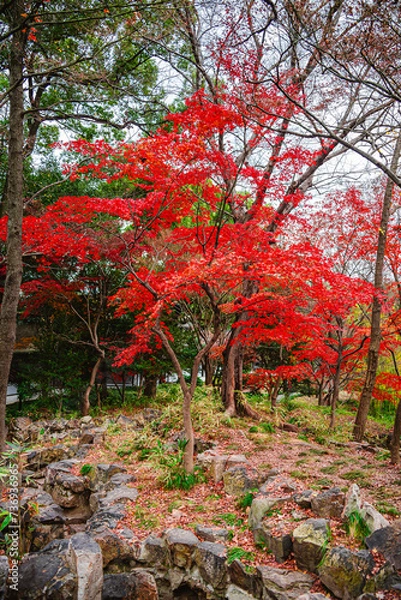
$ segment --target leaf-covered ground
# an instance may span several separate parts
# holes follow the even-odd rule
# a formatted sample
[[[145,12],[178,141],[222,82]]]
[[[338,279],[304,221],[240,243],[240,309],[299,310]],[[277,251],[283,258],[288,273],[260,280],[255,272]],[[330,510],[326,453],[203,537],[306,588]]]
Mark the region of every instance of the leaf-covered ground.
[[[198,391],[193,406],[193,418],[196,437],[212,445],[220,454],[244,454],[252,467],[267,476],[273,469],[276,475],[270,490],[273,495],[283,495],[279,485],[289,484],[299,490],[323,490],[338,485],[345,493],[353,482],[360,486],[362,499],[371,503],[390,521],[401,516],[401,468],[390,464],[388,451],[383,442],[389,431],[389,422],[385,425],[373,420],[368,421],[367,441],[360,445],[351,441],[354,412],[345,405],[340,407],[335,430],[328,430],[329,417],[327,408],[317,407],[315,398],[286,399],[272,413],[263,397],[250,399],[263,418],[257,422],[242,418],[226,419],[218,398],[211,391],[204,388]],[[251,495],[239,499],[226,494],[222,483],[215,483],[209,473],[200,474],[199,482],[190,489],[166,489],[166,482],[171,482],[171,475],[176,474],[179,480],[185,477],[179,463],[176,440],[181,431],[181,410],[178,390],[173,386],[150,405],[157,411],[157,418],[141,428],[135,429],[118,418],[121,414],[136,420],[148,403],[127,403],[123,409],[111,409],[94,420],[107,426],[105,443],[95,446],[81,463],[89,465],[104,462],[120,463],[136,477],[135,487],[140,491],[137,501],[129,506],[128,515],[121,527],[128,527],[135,532],[133,543],[138,543],[152,533],[159,535],[168,527],[181,527],[193,530],[196,525],[227,528],[229,532],[228,554],[231,559],[240,558],[244,563],[277,566],[273,556],[255,545],[247,520]],[[314,515],[293,503],[287,503],[284,507],[272,512],[269,518],[272,525],[292,531],[301,519]],[[332,544],[343,544],[355,549],[360,547],[360,541],[347,533],[339,520],[331,519]],[[290,558],[282,567],[295,568],[295,562]],[[381,597],[388,599],[394,597],[389,593]],[[286,424],[296,431],[285,431]],[[322,591],[317,581],[316,590]]]

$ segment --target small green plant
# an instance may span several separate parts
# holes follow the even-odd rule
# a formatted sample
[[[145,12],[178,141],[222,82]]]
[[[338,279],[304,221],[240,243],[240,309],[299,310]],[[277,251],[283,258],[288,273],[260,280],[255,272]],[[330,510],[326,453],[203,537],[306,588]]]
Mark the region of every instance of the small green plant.
[[[353,539],[361,543],[365,540],[364,539],[370,535],[371,531],[369,527],[363,517],[359,511],[355,510],[350,513],[345,524],[345,529],[347,534]]]
[[[246,492],[238,501],[238,507],[242,509],[245,509],[251,506],[252,503],[254,498],[257,491],[251,491],[253,490]]]
[[[258,433],[259,431],[258,427],[256,426],[251,426],[249,429],[249,433]]]
[[[337,472],[337,470],[338,470],[336,465],[328,465],[330,466],[323,467],[320,469],[321,473],[328,474],[333,474]]]
[[[213,518],[213,522],[218,525],[224,524],[233,527],[233,526],[237,526],[239,527],[243,525],[243,519],[237,516],[236,514],[232,513],[223,513]]]
[[[298,470],[293,470],[295,471],[290,472],[290,476],[294,478],[294,479],[305,480],[309,478],[309,476],[306,472]]]
[[[385,514],[396,517],[400,517],[400,511],[395,507],[385,502],[382,502],[377,504],[377,509],[380,513]]]
[[[263,422],[260,424],[260,428],[266,433],[275,433],[276,429],[274,425],[272,423],[268,422]]]
[[[240,547],[233,547],[228,549],[227,554],[227,563],[230,564],[235,560],[246,560],[250,561],[254,559],[254,555],[252,552],[246,551]]]
[[[80,469],[80,474],[84,476],[87,475],[91,474],[93,472],[94,468],[92,465],[88,464],[84,464]]]

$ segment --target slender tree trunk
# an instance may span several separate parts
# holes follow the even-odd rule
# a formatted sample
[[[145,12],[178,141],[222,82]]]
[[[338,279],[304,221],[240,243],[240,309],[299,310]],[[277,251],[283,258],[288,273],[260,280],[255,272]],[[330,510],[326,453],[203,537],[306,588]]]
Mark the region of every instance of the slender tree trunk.
[[[401,430],[401,400],[399,400],[397,408],[394,422],[394,426],[392,438],[390,445],[391,461],[392,464],[398,464],[400,461],[400,452]]]
[[[144,384],[143,395],[147,397],[152,399],[156,398],[157,391],[157,387],[158,379],[157,375],[152,375],[148,374],[150,375],[145,375]]]
[[[334,429],[335,425],[336,409],[338,403],[340,387],[340,380],[342,357],[342,353],[340,349],[337,361],[336,369],[334,377],[333,386],[330,404],[330,429]]]
[[[6,253],[6,260],[7,270],[0,312],[0,449],[4,449],[6,436],[5,418],[7,387],[16,337],[16,330],[17,312],[22,275],[22,241],[23,195],[23,153],[24,137],[23,133],[24,113],[23,82],[23,65],[25,34],[19,27],[24,11],[24,0],[15,0],[9,4],[9,12],[13,30],[9,60],[10,82],[10,90],[9,99],[10,115],[6,201],[8,221],[7,228]]]
[[[81,411],[82,415],[86,417],[89,413],[90,407],[90,394],[96,381],[96,377],[100,367],[104,358],[103,356],[100,356],[96,362],[92,369],[89,383],[85,391],[82,402]]]
[[[388,179],[384,195],[381,221],[379,231],[375,270],[375,295],[373,301],[371,317],[371,332],[366,375],[353,431],[353,436],[356,441],[362,441],[365,432],[368,414],[371,402],[373,389],[375,384],[379,357],[379,353],[381,337],[381,300],[380,295],[383,289],[383,272],[388,228],[394,183],[392,180]],[[401,132],[397,140],[391,164],[391,171],[396,172],[401,151]]]

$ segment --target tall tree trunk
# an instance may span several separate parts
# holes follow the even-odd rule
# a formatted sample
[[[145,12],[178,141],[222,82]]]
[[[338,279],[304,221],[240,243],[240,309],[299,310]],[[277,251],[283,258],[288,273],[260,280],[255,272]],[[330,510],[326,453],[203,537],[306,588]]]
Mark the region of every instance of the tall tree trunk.
[[[144,376],[144,384],[143,395],[147,397],[152,399],[156,398],[157,390],[158,377],[154,374],[149,374]]]
[[[399,400],[397,408],[394,422],[394,426],[392,438],[390,445],[391,461],[392,464],[398,464],[400,461],[400,449],[401,427],[401,400]]]
[[[90,393],[94,386],[96,381],[96,377],[103,360],[104,360],[104,356],[100,356],[97,360],[91,371],[91,375],[89,383],[85,391],[82,401],[81,412],[83,416],[87,416],[89,414],[90,406]]]
[[[15,0],[9,4],[10,21],[13,30],[9,61],[10,83],[9,103],[10,113],[6,200],[8,220],[7,227],[6,254],[6,262],[7,270],[0,312],[0,446],[2,450],[5,446],[6,432],[5,420],[7,387],[16,337],[16,330],[17,312],[22,275],[22,241],[23,195],[23,153],[24,137],[23,133],[24,113],[23,80],[23,67],[25,35],[19,26],[23,18],[24,8],[24,0]]]
[[[379,230],[377,251],[376,258],[374,286],[375,286],[375,293],[372,306],[371,321],[371,332],[366,375],[353,431],[353,436],[356,441],[362,441],[364,435],[376,377],[379,358],[379,353],[381,337],[381,300],[380,295],[383,289],[383,272],[388,228],[394,183],[392,180],[388,179],[384,195],[381,221]],[[391,165],[391,171],[396,172],[401,151],[401,133],[400,131],[395,147]]]

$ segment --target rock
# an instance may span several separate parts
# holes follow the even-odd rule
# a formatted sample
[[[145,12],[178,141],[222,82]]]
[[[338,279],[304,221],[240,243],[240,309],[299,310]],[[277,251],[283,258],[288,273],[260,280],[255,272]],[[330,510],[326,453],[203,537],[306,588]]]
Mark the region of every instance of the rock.
[[[260,598],[262,597],[263,589],[263,585],[260,573],[253,572],[249,572],[246,567],[236,558],[228,567],[229,578],[231,583],[253,597]]]
[[[311,490],[306,490],[295,494],[293,497],[294,502],[304,509],[310,509],[311,507],[311,503],[312,495],[315,493]]]
[[[88,429],[89,430],[84,430],[81,436],[80,435],[79,444],[82,445],[87,445],[85,444],[91,445],[94,443],[95,437],[95,433],[92,431]]]
[[[106,566],[113,561],[128,561],[134,557],[134,550],[126,540],[118,536],[114,530],[119,522],[125,515],[125,511],[123,505],[116,504],[111,507],[101,509],[95,513],[87,522],[85,531],[98,543],[102,551],[103,565]]]
[[[77,577],[78,593],[77,600],[100,600],[103,583],[103,566],[101,549],[97,543],[88,535],[84,533],[78,533],[72,537],[68,548],[69,560],[72,565],[73,570]]]
[[[137,557],[138,562],[142,562],[145,563],[151,567],[162,570],[168,567],[170,563],[170,557],[166,541],[155,536],[151,535],[143,542]]]
[[[372,550],[374,549],[380,552],[397,570],[401,570],[401,519],[399,519],[390,526],[382,528],[377,530],[364,540],[367,547]]]
[[[7,556],[1,554],[0,559],[0,600],[4,600],[7,587],[7,579],[10,574],[9,586],[18,585],[18,568],[12,568],[10,573],[10,568]],[[13,562],[11,566],[13,567]]]
[[[314,583],[314,579],[310,575],[300,572],[274,568],[265,566],[259,566],[255,568],[260,575],[263,583],[267,598],[271,597],[280,600],[297,600],[301,594],[309,591]]]
[[[329,524],[327,520],[323,519],[308,519],[297,527],[293,532],[293,545],[294,555],[298,568],[310,571],[315,572],[323,557],[329,541],[330,533]]]
[[[163,413],[161,410],[148,407],[143,410],[143,418],[145,422],[152,422],[161,419]]]
[[[76,596],[77,592],[77,581],[73,571],[67,560],[67,551],[69,544],[69,540],[55,540],[39,552],[25,555],[22,560],[19,566],[18,591],[9,588],[7,594],[7,600],[33,600],[51,598],[57,598],[57,600],[70,600]]]
[[[221,544],[210,542],[200,542],[196,547],[194,553],[194,560],[199,569],[200,574],[204,581],[212,586],[213,590],[217,591],[227,586],[227,561],[226,548]]]
[[[62,443],[48,448],[43,448],[38,450],[34,450],[28,453],[27,458],[27,468],[36,471],[52,463],[56,463],[67,460],[73,456],[73,451]]]
[[[340,518],[344,509],[345,495],[339,487],[334,487],[317,494],[311,496],[311,508],[316,515],[323,518]]]
[[[390,526],[390,522],[386,519],[370,504],[361,500],[359,487],[354,483],[349,490],[346,497],[344,509],[342,514],[342,518],[345,519],[349,518],[352,513],[358,513],[372,533],[378,529]]]
[[[195,531],[196,535],[203,541],[216,542],[222,542],[227,541],[229,534],[228,530],[223,528],[205,527],[197,525]]]
[[[360,495],[360,487],[356,484],[352,484],[349,489],[346,495],[344,507],[342,515],[342,518],[345,519],[349,517],[351,513],[360,512],[361,506],[362,505]]]
[[[147,571],[140,569],[136,569],[128,573],[123,573],[106,575],[104,579],[103,591],[102,596],[102,600],[131,600],[135,597],[135,600],[158,600],[159,597],[155,580],[153,576]]]
[[[177,528],[173,528],[166,531],[164,535],[171,555],[172,563],[176,566],[183,568],[190,568],[192,563],[193,555],[195,549],[198,545],[200,543],[198,539],[192,532]]]
[[[18,440],[20,442],[28,442],[30,438],[29,435],[29,429],[33,422],[29,417],[18,417],[11,420],[8,430],[10,438]]]
[[[360,513],[365,522],[369,529],[372,533],[380,529],[390,526],[390,522],[370,504],[366,502],[364,502],[361,508]]]
[[[291,553],[293,548],[293,544],[291,535],[285,531],[285,524],[276,524],[273,529],[263,523],[253,531],[255,542],[262,545],[275,556],[276,561],[279,563],[285,562]]]
[[[93,512],[101,508],[107,508],[107,507],[117,503],[121,503],[123,504],[129,501],[135,501],[138,495],[138,491],[134,488],[130,488],[126,486],[120,486],[113,489],[106,493],[102,493],[92,494],[90,498],[90,507]]]
[[[106,491],[110,491],[116,487],[123,486],[136,481],[135,475],[123,472],[118,472],[111,476],[109,480],[105,483],[104,488]]]
[[[322,564],[318,569],[319,576],[323,584],[338,598],[348,600],[351,598],[357,598],[363,591],[367,576],[371,573],[374,567],[374,562],[372,557],[368,551],[353,552],[347,548],[340,546],[331,549],[326,555]]]
[[[210,468],[210,472],[213,479],[216,484],[223,480],[223,474],[226,469],[226,466],[228,457],[225,455],[219,455],[214,457],[211,463]]]
[[[238,497],[253,489],[257,489],[259,484],[259,477],[258,472],[254,469],[238,466],[230,468],[223,473],[224,488],[227,494]]]
[[[277,498],[262,496],[256,496],[253,500],[250,509],[248,520],[248,524],[251,529],[254,529],[260,526],[262,520],[274,507],[277,508],[283,505],[289,498]]]
[[[256,597],[250,595],[246,592],[235,586],[231,584],[230,584],[227,589],[225,597],[226,600],[254,600],[255,598]]]
[[[65,600],[101,600],[101,591],[103,580],[100,549],[94,541],[84,534],[73,535],[69,540],[56,540],[47,545],[42,551],[25,555],[19,567],[19,574],[18,591],[9,588],[6,599],[15,600],[19,599],[30,600],[44,599]]]
[[[104,484],[108,482],[115,474],[120,473],[126,473],[127,469],[121,465],[115,464],[108,464],[100,463],[96,465],[95,479],[98,484]]]
[[[324,595],[320,593],[305,593],[298,597],[298,600],[330,600],[329,597]]]

